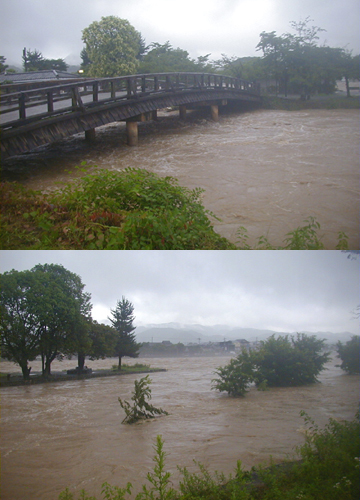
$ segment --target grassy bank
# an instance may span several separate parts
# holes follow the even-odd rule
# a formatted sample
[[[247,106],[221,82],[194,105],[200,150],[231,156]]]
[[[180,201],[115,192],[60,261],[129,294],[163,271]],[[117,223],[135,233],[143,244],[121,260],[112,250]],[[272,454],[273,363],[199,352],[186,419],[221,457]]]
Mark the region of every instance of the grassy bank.
[[[86,175],[79,181],[68,184],[58,191],[48,194],[29,190],[16,183],[2,183],[0,197],[2,220],[0,237],[1,249],[69,249],[99,250],[108,249],[158,249],[162,250],[183,249],[215,249],[219,250],[236,248],[232,244],[213,230],[211,218],[217,218],[204,208],[201,202],[202,189],[196,188],[192,190],[179,186],[176,179],[169,177],[163,178],[145,170],[127,169],[120,172],[101,170],[92,175]]]
[[[131,482],[125,488],[113,487],[106,483],[103,484],[103,500],[123,500],[133,498],[137,500],[339,500],[358,500],[360,492],[359,475],[360,436],[359,415],[351,422],[330,420],[324,429],[320,429],[317,425],[305,412],[301,412],[307,426],[306,443],[297,449],[296,456],[282,464],[254,468],[250,471],[243,471],[240,460],[233,475],[229,477],[219,473],[211,474],[205,467],[198,463],[199,473],[191,473],[185,468],[179,468],[182,477],[176,490],[171,480],[171,473],[166,471],[164,444],[159,434],[155,447],[154,471],[147,474],[149,484],[143,485],[142,492],[131,498]],[[59,495],[59,500],[96,500],[94,496],[89,497],[83,489],[78,497],[67,489]]]
[[[267,238],[260,236],[256,244],[251,247],[247,244],[247,229],[241,226],[237,233],[239,243],[235,245],[215,232],[211,220],[218,220],[216,216],[204,208],[201,201],[202,189],[196,188],[192,190],[178,185],[177,180],[171,177],[162,177],[144,170],[127,169],[118,173],[102,170],[69,184],[57,191],[47,194],[30,190],[16,183],[5,182],[0,184],[0,207],[2,215],[0,233],[0,250],[32,249],[133,250],[237,250],[261,249],[314,250],[324,248],[319,235],[320,225],[312,216],[304,221],[304,225],[295,229],[287,234],[281,247],[272,246]],[[347,235],[339,232],[337,249],[347,249]]]

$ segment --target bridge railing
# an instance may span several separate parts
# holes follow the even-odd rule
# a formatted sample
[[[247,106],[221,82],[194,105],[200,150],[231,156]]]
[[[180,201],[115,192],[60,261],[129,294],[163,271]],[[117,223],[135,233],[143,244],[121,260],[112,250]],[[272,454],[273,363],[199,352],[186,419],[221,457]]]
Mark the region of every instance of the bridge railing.
[[[206,89],[211,90],[223,89],[259,95],[260,91],[259,86],[255,83],[223,75],[200,73],[161,73],[157,74],[144,74],[110,78],[104,78],[91,80],[87,79],[80,81],[21,91],[2,93],[0,97],[1,106],[0,115],[0,121],[2,129],[21,126],[34,121],[58,115],[76,112],[82,112],[93,107],[122,100],[137,99],[153,94],[168,92],[181,92],[198,89],[202,90]]]

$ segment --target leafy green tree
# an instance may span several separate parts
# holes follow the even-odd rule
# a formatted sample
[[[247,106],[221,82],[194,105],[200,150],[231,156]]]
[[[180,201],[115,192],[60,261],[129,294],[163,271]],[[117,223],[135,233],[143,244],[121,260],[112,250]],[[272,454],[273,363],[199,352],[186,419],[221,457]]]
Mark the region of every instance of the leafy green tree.
[[[254,378],[254,368],[250,353],[243,348],[241,353],[237,358],[231,359],[227,366],[217,368],[215,373],[219,378],[212,380],[213,384],[212,388],[220,391],[221,392],[227,392],[229,396],[235,397],[244,396],[247,391],[250,384]]]
[[[256,368],[254,380],[258,385],[265,381],[268,386],[298,386],[313,383],[317,381],[317,376],[323,369],[324,364],[329,360],[329,353],[323,352],[325,340],[316,339],[316,336],[309,336],[298,333],[296,337],[292,336],[280,336],[276,339],[274,335],[261,342],[260,349],[253,353],[253,360]]]
[[[82,31],[82,39],[85,44],[86,56],[86,60],[91,63],[83,66],[87,76],[96,77],[110,77],[133,74],[136,73],[139,63],[138,59],[141,53],[143,44],[140,33],[125,19],[121,19],[115,16],[110,16],[106,17],[102,17],[100,22],[95,21]]]
[[[30,271],[17,271],[13,270],[0,275],[0,287],[1,311],[0,322],[1,344],[1,356],[18,364],[21,368],[24,379],[29,379],[31,369],[28,365],[28,362],[34,360],[40,352],[39,341],[40,337],[39,320],[34,311],[34,289],[36,280],[36,276]]]
[[[257,50],[263,50],[263,65],[267,78],[275,81],[276,93],[280,91],[286,94],[290,92],[300,94],[302,99],[309,98],[312,93],[333,93],[336,88],[336,80],[341,79],[346,73],[350,74],[351,63],[346,59],[344,50],[339,48],[333,48],[326,46],[318,46],[319,33],[325,30],[316,26],[310,26],[311,19],[307,17],[304,21],[292,22],[291,25],[297,34],[288,33],[278,36],[275,31],[261,33]]]
[[[209,55],[201,56],[196,60],[190,59],[188,51],[178,48],[174,49],[168,40],[165,44],[153,43],[147,48],[147,53],[142,58],[139,69],[139,73],[152,73],[175,72],[208,72],[213,69],[208,60]]]
[[[6,58],[4,56],[0,56],[0,73],[6,72],[5,71],[8,67],[9,66],[5,64]]]
[[[338,357],[342,360],[340,367],[349,374],[356,374],[360,372],[360,359],[359,361],[360,353],[360,336],[354,335],[351,339],[344,344],[339,341],[336,346],[338,354]]]
[[[90,323],[88,336],[91,342],[91,347],[88,353],[90,359],[103,359],[109,356],[113,355],[117,338],[117,332],[114,327],[92,320]]]
[[[23,62],[25,71],[33,71],[50,70],[67,71],[68,66],[63,59],[48,59],[44,58],[41,52],[36,49],[34,51],[28,50],[25,51],[25,54],[23,54]]]
[[[347,97],[351,97],[350,86],[350,80],[359,80],[360,76],[359,72],[360,70],[360,66],[359,55],[353,56],[348,52],[343,49],[341,53],[342,59],[340,65],[341,73],[345,80],[346,86]]]
[[[263,76],[263,67],[262,61],[260,57],[242,57],[242,58],[234,56],[229,58],[226,54],[222,54],[222,58],[218,60],[213,63],[217,71],[233,77],[249,81],[253,81],[259,79]]]
[[[121,363],[122,357],[126,356],[136,358],[139,354],[138,352],[141,344],[137,343],[134,332],[136,328],[133,325],[134,318],[133,314],[134,308],[132,303],[130,302],[123,296],[121,301],[118,301],[115,309],[111,310],[112,318],[109,318],[110,322],[117,332],[117,337],[114,351],[119,360],[118,369],[121,370]]]
[[[37,298],[34,302],[34,310],[39,322],[40,340],[40,349],[42,360],[42,374],[48,377],[51,373],[51,364],[54,359],[68,353],[82,352],[84,343],[87,342],[84,324],[85,318],[89,317],[91,309],[90,294],[83,292],[84,286],[79,276],[65,269],[62,265],[52,264],[38,265],[31,270],[36,274],[36,283],[32,291]]]

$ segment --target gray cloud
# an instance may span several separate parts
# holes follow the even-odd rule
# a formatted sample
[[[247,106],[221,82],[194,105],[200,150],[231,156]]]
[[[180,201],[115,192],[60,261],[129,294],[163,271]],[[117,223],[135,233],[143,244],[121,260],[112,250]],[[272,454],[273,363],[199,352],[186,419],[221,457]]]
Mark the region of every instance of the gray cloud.
[[[192,57],[211,53],[213,58],[220,57],[221,53],[240,56],[261,55],[255,50],[261,31],[276,31],[280,34],[291,30],[289,23],[311,16],[315,24],[327,30],[322,36],[322,41],[326,41],[330,46],[345,47],[359,53],[359,0],[335,0],[331,2],[320,0],[222,0],[184,0],[180,3],[176,0],[89,0],[63,0],[56,2],[49,0],[2,0],[2,18],[0,34],[0,53],[6,57],[8,62],[16,62],[20,64],[23,47],[40,50],[46,58],[64,58],[70,55],[79,60],[82,47],[81,31],[92,22],[104,16],[113,15],[128,19],[135,28],[140,31],[148,44],[155,42],[163,43],[168,40],[175,47],[180,47],[188,51]]]
[[[351,319],[351,312],[359,302],[358,274],[359,270],[359,259],[353,260],[347,259],[344,253],[333,251],[265,251],[229,252],[205,251],[103,251],[2,251],[0,269],[2,273],[13,268],[20,270],[29,269],[38,263],[52,262],[61,264],[71,271],[80,275],[92,297],[94,317],[99,320],[104,320],[123,294],[134,303],[137,324],[166,322],[199,323],[206,325],[223,324],[234,326],[272,329],[276,331],[349,331],[357,334],[357,322]]]

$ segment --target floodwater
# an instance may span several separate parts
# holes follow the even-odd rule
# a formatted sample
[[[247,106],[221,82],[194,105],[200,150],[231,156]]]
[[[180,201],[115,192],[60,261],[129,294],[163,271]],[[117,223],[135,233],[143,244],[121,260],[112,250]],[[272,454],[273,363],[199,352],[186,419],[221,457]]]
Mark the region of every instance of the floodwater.
[[[300,111],[258,110],[250,112],[220,114],[219,122],[213,122],[201,114],[189,114],[185,122],[179,120],[176,113],[162,113],[157,122],[139,124],[139,147],[127,148],[124,124],[112,124],[97,130],[97,142],[90,146],[85,143],[82,135],[41,149],[39,153],[27,155],[5,162],[2,178],[17,179],[33,189],[48,190],[81,175],[74,167],[84,161],[90,165],[113,170],[121,170],[128,167],[143,168],[156,173],[176,177],[181,185],[191,188],[200,187],[204,189],[203,202],[206,208],[220,218],[221,222],[214,221],[215,230],[233,242],[237,241],[240,226],[246,227],[251,245],[262,235],[267,237],[272,245],[282,245],[287,233],[302,225],[312,215],[321,225],[322,241],[327,249],[334,249],[338,240],[338,232],[343,231],[348,235],[350,249],[359,249],[359,125],[358,110],[306,110]]]
[[[67,487],[78,493],[84,487],[90,495],[100,495],[101,485],[104,481],[123,487],[131,480],[137,492],[146,481],[146,473],[153,468],[153,446],[157,435],[161,434],[165,442],[167,470],[172,472],[175,487],[179,476],[176,466],[186,467],[193,471],[197,470],[194,459],[208,467],[210,471],[233,472],[239,458],[246,468],[269,461],[271,455],[276,463],[293,454],[295,446],[302,444],[304,439],[304,420],[298,413],[304,409],[322,428],[330,418],[351,420],[355,415],[358,405],[359,376],[347,376],[331,361],[320,377],[321,383],[300,388],[277,388],[262,392],[252,388],[245,398],[234,399],[210,389],[215,369],[228,363],[229,357],[208,358],[156,358],[125,361],[129,364],[140,362],[169,370],[151,374],[152,404],[167,411],[170,415],[131,425],[121,425],[124,415],[117,398],[129,400],[134,387],[134,381],[142,375],[131,375],[19,387],[1,388],[1,455],[2,459],[1,496],[2,500],[56,500],[60,492]],[[109,367],[117,361],[109,359],[104,361],[86,362],[90,368]],[[73,367],[76,361],[53,362],[53,370],[61,370]],[[14,365],[4,361],[0,366],[3,372],[14,371]],[[40,362],[32,362],[33,371],[40,369]]]

